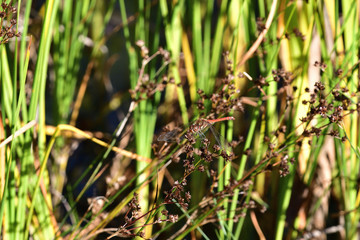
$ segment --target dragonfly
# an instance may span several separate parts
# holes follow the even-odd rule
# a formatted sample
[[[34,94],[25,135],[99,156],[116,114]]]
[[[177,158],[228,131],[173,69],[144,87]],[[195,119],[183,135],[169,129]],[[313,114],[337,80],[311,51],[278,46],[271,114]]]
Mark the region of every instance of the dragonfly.
[[[197,120],[192,124],[191,123],[190,128],[186,131],[194,136],[198,135],[202,138],[205,138],[205,133],[209,128],[218,145],[219,146],[224,149],[227,150],[228,144],[227,144],[225,139],[221,136],[213,126],[214,123],[225,121],[234,120],[236,119],[233,117],[222,117],[224,118],[212,119],[205,119],[201,118]],[[182,134],[180,129],[178,128],[171,131],[165,132],[160,135],[157,139],[159,141],[169,142],[174,141],[180,140],[181,141],[185,136],[185,134]],[[181,135],[178,138],[179,134],[181,134]]]

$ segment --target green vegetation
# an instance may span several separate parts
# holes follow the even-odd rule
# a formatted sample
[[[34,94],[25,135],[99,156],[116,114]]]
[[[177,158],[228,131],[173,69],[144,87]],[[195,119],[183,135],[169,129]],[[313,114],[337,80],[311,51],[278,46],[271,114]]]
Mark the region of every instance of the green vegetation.
[[[3,0],[0,9],[0,200],[0,239],[110,239],[114,238],[203,239],[308,239],[313,238],[358,239],[360,194],[357,188],[360,167],[359,132],[359,6],[357,1],[251,1],[229,0],[216,1],[154,0],[123,1],[69,0],[27,1]],[[225,116],[225,121],[214,121]]]

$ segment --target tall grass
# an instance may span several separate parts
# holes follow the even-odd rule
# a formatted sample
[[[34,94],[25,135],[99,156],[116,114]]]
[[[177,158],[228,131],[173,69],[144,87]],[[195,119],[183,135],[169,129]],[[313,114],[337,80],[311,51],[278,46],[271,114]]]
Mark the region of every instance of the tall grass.
[[[83,239],[125,237],[172,239],[192,238],[197,239],[282,239],[311,238],[315,236],[357,239],[359,196],[357,181],[359,171],[358,96],[359,7],[357,1],[244,1],[230,0],[216,1],[186,0],[170,1],[144,1],[49,0],[40,7],[31,1],[3,1],[0,10],[0,56],[1,118],[0,133],[1,239]],[[198,119],[215,119],[232,115],[236,120],[213,123],[214,130],[194,134]],[[218,147],[212,133],[218,130],[228,140]],[[165,135],[174,138],[164,142]]]

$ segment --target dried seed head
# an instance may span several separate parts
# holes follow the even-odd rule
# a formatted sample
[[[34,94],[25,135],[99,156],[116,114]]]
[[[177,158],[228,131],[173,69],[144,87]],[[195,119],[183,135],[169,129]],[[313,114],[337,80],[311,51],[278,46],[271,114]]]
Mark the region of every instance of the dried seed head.
[[[249,147],[248,149],[245,150],[244,154],[248,156],[250,156],[252,151]]]
[[[141,40],[137,40],[135,44],[139,47],[141,48],[141,47],[145,46],[145,41]]]
[[[343,70],[340,68],[336,70],[335,75],[339,77],[340,76],[343,74]]]
[[[169,215],[169,218],[170,222],[174,223],[178,221],[178,215]]]

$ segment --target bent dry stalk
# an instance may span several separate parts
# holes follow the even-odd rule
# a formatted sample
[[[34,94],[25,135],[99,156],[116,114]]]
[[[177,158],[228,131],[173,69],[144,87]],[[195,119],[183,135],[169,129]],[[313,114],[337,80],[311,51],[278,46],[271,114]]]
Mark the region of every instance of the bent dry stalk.
[[[228,150],[229,146],[226,141],[216,130],[212,125],[217,122],[226,121],[236,119],[233,117],[223,117],[225,118],[213,119],[214,120],[206,119],[200,119],[196,120],[192,125],[191,124],[188,130],[189,133],[194,135],[198,135],[202,138],[206,138],[205,137],[204,133],[209,129],[210,129],[213,136],[214,136],[217,143],[223,150]],[[167,132],[162,133],[157,139],[159,141],[163,141],[168,142],[180,140],[181,141],[184,137],[185,135],[183,134],[179,137],[180,129],[174,129],[174,130]]]

